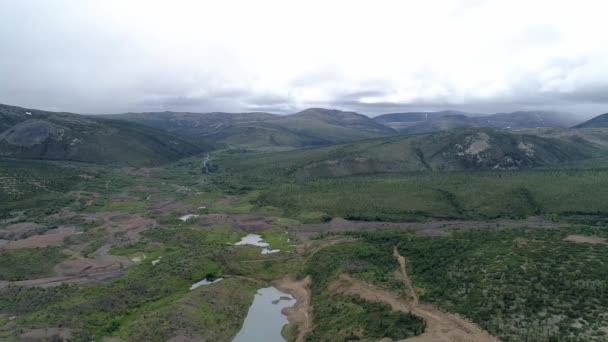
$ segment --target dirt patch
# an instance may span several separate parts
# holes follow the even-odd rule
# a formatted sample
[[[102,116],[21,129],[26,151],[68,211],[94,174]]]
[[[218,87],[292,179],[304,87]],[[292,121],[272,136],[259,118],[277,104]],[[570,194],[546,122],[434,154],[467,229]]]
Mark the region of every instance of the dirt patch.
[[[184,204],[176,201],[172,199],[168,200],[154,200],[150,201],[151,205],[151,212],[158,214],[162,216],[167,216],[185,214],[192,212],[194,209],[193,205]]]
[[[117,170],[120,172],[128,175],[135,176],[148,176],[161,170],[160,168],[140,168],[124,167]]]
[[[37,342],[50,341],[48,342],[57,341],[69,341],[72,337],[72,330],[65,328],[42,328],[38,329],[31,329],[27,330],[20,334],[18,340],[24,342]]]
[[[28,287],[43,287],[43,288],[59,286],[64,284],[79,285],[91,285],[103,283],[120,277],[124,275],[123,270],[115,270],[113,271],[105,272],[81,275],[76,276],[64,277],[60,276],[10,282],[11,281],[0,281],[0,289],[11,286]]]
[[[114,194],[111,196],[111,200],[114,201],[118,202],[131,201],[136,201],[140,199],[138,197],[127,194],[122,193],[120,194]]]
[[[513,241],[514,243],[520,246],[527,245],[529,241],[528,239],[521,237],[516,237]]]
[[[563,227],[567,224],[557,223],[541,217],[530,217],[522,220],[511,220],[503,219],[488,221],[445,220],[433,220],[426,222],[392,222],[370,221],[353,221],[340,218],[335,218],[328,222],[317,224],[303,224],[296,226],[291,229],[299,238],[305,240],[319,233],[326,232],[371,231],[402,229],[410,229],[415,230],[418,236],[428,236],[439,237],[448,235],[449,229],[483,229],[516,228],[535,227],[539,228],[548,227]]]
[[[36,234],[42,229],[44,229],[44,226],[36,223],[28,222],[12,224],[0,229],[0,238],[14,240],[23,239]]]
[[[213,203],[212,206],[216,207],[219,206],[225,206],[230,205],[235,202],[241,199],[241,196],[237,196],[236,195],[232,196],[228,196]]]
[[[69,194],[67,195],[74,197],[78,202],[82,202],[87,206],[91,206],[95,200],[99,197],[99,194],[94,192],[82,191],[72,191],[67,193]]]
[[[93,229],[92,231],[104,231],[114,235],[120,235],[123,240],[134,242],[140,240],[140,235],[143,231],[154,228],[158,226],[156,220],[145,218],[141,216],[133,214],[126,214],[128,215],[116,217],[112,220],[108,221],[102,225]]]
[[[59,276],[67,277],[80,276],[84,276],[94,274],[104,273],[123,270],[134,263],[129,258],[122,256],[100,255],[92,259],[73,255],[71,258],[60,263],[54,267],[54,272]]]
[[[311,331],[313,326],[312,320],[311,294],[310,289],[311,279],[308,275],[306,278],[298,281],[288,277],[282,279],[276,282],[275,286],[280,290],[291,294],[296,300],[296,304],[292,307],[283,309],[283,313],[287,316],[289,323],[298,326],[298,335],[295,341],[298,342],[303,342],[306,335]]]
[[[24,248],[39,248],[53,246],[59,246],[63,245],[64,239],[76,233],[76,229],[73,227],[61,227],[47,232],[43,235],[35,235],[27,238],[14,241],[5,241],[4,243],[0,243],[0,250],[12,250]]]
[[[252,215],[224,214],[209,214],[207,215],[202,215],[197,218],[197,222],[202,226],[208,227],[216,225],[229,225],[236,229],[249,233],[265,231],[277,227],[273,222],[273,219],[265,217]]]
[[[606,241],[608,240],[607,238],[598,237],[596,236],[574,235],[569,235],[562,240],[566,241],[578,243],[599,244],[608,244]]]

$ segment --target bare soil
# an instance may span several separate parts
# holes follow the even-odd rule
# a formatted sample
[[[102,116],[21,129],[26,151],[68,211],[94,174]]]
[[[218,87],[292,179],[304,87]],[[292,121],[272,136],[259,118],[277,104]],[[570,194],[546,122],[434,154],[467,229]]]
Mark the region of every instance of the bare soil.
[[[124,167],[116,170],[120,171],[119,172],[132,176],[148,176],[161,170],[160,168],[149,168],[145,167],[141,168]]]
[[[60,246],[64,244],[64,239],[76,233],[76,229],[73,227],[59,227],[61,228],[54,229],[42,235],[34,235],[23,239],[12,241],[0,240],[0,251],[5,250],[12,250],[24,248],[39,248],[53,246]]]
[[[151,205],[151,212],[164,216],[177,215],[190,213],[194,210],[194,206],[178,202],[172,199],[167,200],[154,200],[150,201]]]
[[[569,235],[562,240],[566,241],[578,243],[599,244],[608,244],[606,241],[608,240],[607,238],[598,237],[596,236],[574,235]]]
[[[72,337],[72,330],[65,328],[40,328],[38,329],[29,329],[20,334],[18,340],[24,342],[41,342],[50,341],[48,342],[57,341],[69,341]]]
[[[310,289],[311,279],[309,275],[305,278],[299,281],[288,277],[283,278],[276,282],[275,285],[280,290],[290,294],[296,299],[296,304],[292,307],[283,309],[283,314],[285,314],[290,324],[298,325],[298,335],[295,341],[298,342],[303,342],[306,335],[311,331],[313,326],[311,300],[311,293]]]
[[[223,224],[229,225],[236,229],[249,233],[259,232],[271,229],[277,227],[273,222],[272,218],[269,218],[261,216],[250,215],[228,214],[209,214],[207,215],[202,215],[196,218],[196,222],[202,226],[211,226]]]
[[[0,229],[0,238],[15,240],[20,239],[26,238],[37,233],[38,230],[44,228],[44,226],[37,223],[29,222],[24,222],[22,223],[12,224]]]
[[[213,203],[212,206],[218,207],[219,206],[223,206],[230,205],[235,202],[241,199],[241,196],[238,196],[234,195],[232,196],[228,196]]]

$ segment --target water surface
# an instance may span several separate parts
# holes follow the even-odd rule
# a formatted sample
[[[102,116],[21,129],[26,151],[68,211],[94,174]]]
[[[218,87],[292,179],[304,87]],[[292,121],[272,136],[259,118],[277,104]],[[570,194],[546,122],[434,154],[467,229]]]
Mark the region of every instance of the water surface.
[[[274,287],[268,287],[259,289],[249,310],[241,330],[234,339],[233,342],[285,342],[285,340],[281,335],[282,327],[288,323],[287,317],[281,313],[282,309],[295,305],[295,300],[291,295],[278,290]]]

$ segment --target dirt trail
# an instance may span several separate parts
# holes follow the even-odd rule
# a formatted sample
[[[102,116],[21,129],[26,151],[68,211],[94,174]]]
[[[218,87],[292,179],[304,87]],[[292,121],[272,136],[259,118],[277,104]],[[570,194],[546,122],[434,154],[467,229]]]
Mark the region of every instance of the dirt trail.
[[[394,310],[411,313],[424,319],[426,323],[425,332],[421,335],[403,340],[403,342],[497,342],[500,341],[473,323],[457,315],[445,312],[432,305],[426,304],[420,304],[416,291],[406,271],[406,260],[394,247],[393,254],[399,263],[401,269],[396,272],[398,277],[404,284],[411,296],[412,300],[405,300],[398,295],[389,291],[381,289],[362,281],[354,279],[346,274],[342,274],[337,281],[330,284],[330,291],[343,294],[355,295],[369,301],[387,303]]]
[[[315,246],[313,246],[313,242],[307,242],[298,246],[297,248],[299,254],[304,254],[308,253],[307,257],[303,260],[303,264],[308,263],[309,259],[313,257],[316,253],[323,249],[340,243],[351,242],[357,240],[353,238],[337,238],[339,239],[328,240],[324,240]],[[313,247],[317,247],[309,253],[308,252]]]
[[[419,302],[418,296],[406,271],[406,261],[404,257],[400,255],[396,247],[394,246],[393,255],[398,261],[400,265],[400,270],[397,274],[398,278],[402,281],[408,290],[410,295],[412,299],[412,303],[414,306],[418,306]]]
[[[311,279],[309,275],[305,278],[298,281],[288,277],[283,278],[274,284],[277,288],[294,296],[296,300],[296,304],[292,307],[284,309],[284,314],[286,314],[290,324],[298,325],[298,335],[295,342],[303,342],[306,335],[311,331],[313,326],[311,308],[311,296],[310,287]]]
[[[424,319],[426,323],[426,327],[425,332],[421,335],[403,340],[403,342],[498,342],[500,341],[474,324],[454,314],[444,312],[431,305],[416,305],[411,301],[404,300],[396,294],[373,286],[360,280],[356,280],[347,275],[342,274],[338,280],[330,285],[330,291],[344,294],[355,295],[368,301],[385,303],[391,306],[393,310],[405,312],[409,312]]]

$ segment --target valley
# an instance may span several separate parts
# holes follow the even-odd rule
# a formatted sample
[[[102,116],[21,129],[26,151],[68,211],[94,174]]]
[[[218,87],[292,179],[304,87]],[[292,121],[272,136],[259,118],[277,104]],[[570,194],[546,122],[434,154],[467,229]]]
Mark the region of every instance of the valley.
[[[156,150],[154,159],[142,150],[100,150],[109,155],[92,163],[86,158],[12,153],[0,159],[0,341],[251,341],[271,330],[276,341],[603,341],[608,331],[606,284],[608,200],[601,190],[608,185],[606,132],[602,129],[532,128],[515,131],[471,127],[404,136],[349,115],[315,110],[302,113],[297,123],[320,120],[328,124],[328,115],[350,122],[336,135],[324,130],[325,141],[291,145],[221,143],[216,146],[198,144],[196,135],[177,134],[181,142],[193,150]],[[217,123],[212,130],[226,132],[245,124],[291,120],[259,114],[235,116],[236,123]],[[153,128],[130,122],[134,130],[158,130],[160,138],[176,135],[156,120]],[[0,139],[12,147],[23,130],[7,128]],[[39,145],[58,143],[52,130],[48,136],[24,151],[43,151]],[[175,124],[175,130],[192,125],[193,115],[182,115],[187,124]],[[364,130],[371,134],[350,138],[352,130]],[[49,118],[35,119],[55,123],[54,113]],[[24,138],[37,133],[28,128]]]

